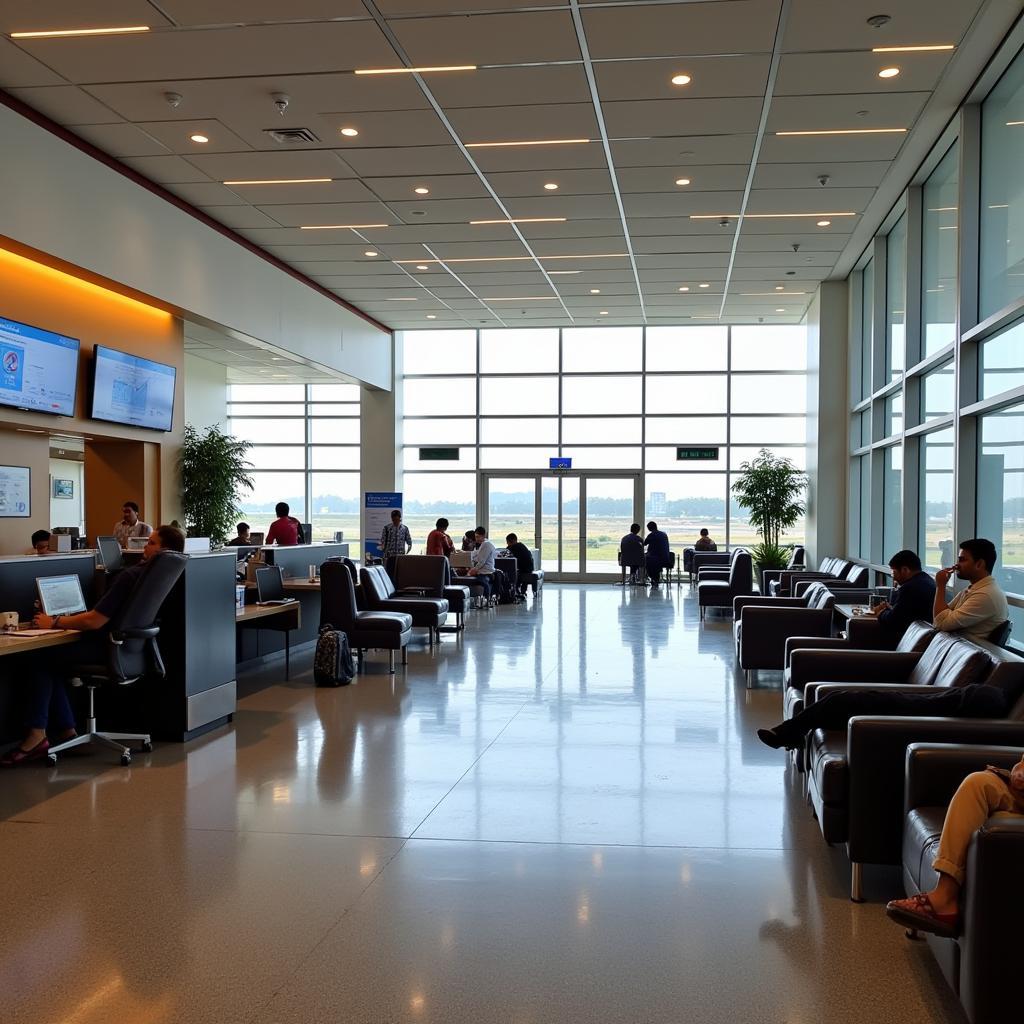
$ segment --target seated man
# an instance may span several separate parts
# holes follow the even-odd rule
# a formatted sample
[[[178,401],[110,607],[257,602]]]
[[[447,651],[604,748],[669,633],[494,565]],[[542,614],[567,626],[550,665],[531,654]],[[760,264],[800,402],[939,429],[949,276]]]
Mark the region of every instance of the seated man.
[[[49,553],[50,532],[45,530],[36,530],[31,536],[32,551],[28,552],[29,554],[44,555]]]
[[[622,537],[620,541],[620,564],[624,569],[628,568],[632,570],[630,577],[630,582],[637,582],[638,570],[644,567],[644,541],[640,536],[641,526],[637,523],[632,523],[630,529],[630,533]]]
[[[757,729],[758,739],[772,748],[794,749],[801,745],[808,734],[819,728],[830,730],[845,729],[851,717],[860,716],[989,718],[997,719],[1006,717],[1021,695],[1021,686],[1008,687],[977,683],[951,687],[922,686],[923,693],[891,692],[883,689],[833,692],[810,704],[792,718],[770,729]]]
[[[280,502],[275,505],[275,513],[276,517],[266,534],[265,542],[268,547],[275,544],[279,546],[294,546],[299,544],[300,523],[296,518],[290,515],[290,506],[285,502]]]
[[[237,534],[236,537],[227,542],[227,546],[245,546],[250,544],[250,525],[244,522],[239,522],[236,527]]]
[[[997,557],[995,546],[987,539],[977,538],[960,542],[957,564],[953,567],[941,569],[935,576],[936,590],[933,608],[933,620],[936,628],[945,632],[958,632],[972,639],[986,640],[996,628],[1009,618],[1008,604],[1005,596],[992,576]],[[949,578],[954,575],[969,582],[969,586],[947,603],[945,593]]]
[[[911,623],[918,620],[931,621],[936,589],[933,581],[922,569],[921,559],[911,550],[901,550],[889,559],[889,564],[896,589],[892,604],[883,601],[871,609],[873,615],[878,619],[884,643],[891,648],[895,648]]]
[[[707,528],[702,528],[698,539],[693,546],[695,551],[717,551],[717,544],[711,539]]]
[[[77,643],[32,659],[24,689],[28,703],[27,732],[21,743],[7,752],[0,761],[3,767],[12,767],[45,757],[50,745],[46,730],[51,729],[61,743],[76,736],[73,713],[63,683],[75,665],[106,662],[108,651],[108,626],[130,598],[139,580],[162,550],[183,552],[185,535],[170,526],[160,526],[150,534],[140,564],[119,571],[92,610],[75,614],[53,616],[38,613],[32,622],[36,628],[78,630],[88,634]]]
[[[670,548],[668,535],[659,529],[656,522],[650,521],[647,525],[648,534],[643,543],[647,549],[646,562],[647,570],[652,580],[652,586],[656,587],[660,584],[661,572],[669,566],[670,560]]]
[[[454,544],[447,532],[450,522],[445,518],[440,518],[436,520],[435,528],[427,535],[425,553],[428,555],[450,557],[454,550]]]
[[[472,554],[472,566],[468,572],[469,576],[478,578],[484,589],[484,601],[490,600],[492,591],[493,575],[495,571],[496,548],[494,544],[488,540],[485,527],[479,525],[474,532],[474,541],[476,546]]]
[[[515,558],[517,563],[517,575],[516,588],[519,593],[525,593],[530,574],[534,571],[533,553],[520,541],[515,533],[510,533],[506,538],[506,549],[511,557]]]
[[[937,855],[932,865],[939,874],[938,884],[930,891],[887,903],[886,912],[894,920],[907,927],[945,937],[955,937],[959,931],[959,896],[965,873],[968,849],[971,838],[991,816],[1024,816],[1024,755],[1009,772],[993,768],[968,775],[960,785],[947,810]]]
[[[476,544],[475,532],[473,529],[465,531],[461,547],[461,550],[465,552],[470,552],[474,551],[477,545]]]

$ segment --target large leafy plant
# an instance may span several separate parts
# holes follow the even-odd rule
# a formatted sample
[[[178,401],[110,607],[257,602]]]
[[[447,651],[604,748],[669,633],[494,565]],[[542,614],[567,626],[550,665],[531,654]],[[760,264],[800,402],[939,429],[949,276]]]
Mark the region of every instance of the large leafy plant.
[[[749,520],[760,535],[764,544],[779,548],[782,533],[795,524],[805,511],[804,496],[807,481],[805,475],[797,469],[791,460],[776,455],[763,447],[754,459],[742,463],[740,467],[741,476],[731,487],[737,503],[749,512]]]
[[[253,490],[253,481],[248,471],[253,467],[246,457],[251,443],[223,433],[217,426],[210,426],[202,433],[189,423],[185,428],[180,457],[180,472],[182,488],[182,504],[188,537],[210,537],[213,544],[222,544],[233,531],[240,514],[238,500],[241,490]]]

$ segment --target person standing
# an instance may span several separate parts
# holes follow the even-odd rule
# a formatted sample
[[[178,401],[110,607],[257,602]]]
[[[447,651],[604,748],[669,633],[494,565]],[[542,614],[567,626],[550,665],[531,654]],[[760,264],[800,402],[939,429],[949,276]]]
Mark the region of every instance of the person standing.
[[[275,507],[275,513],[277,517],[268,530],[265,540],[266,545],[269,546],[275,543],[279,546],[296,546],[299,542],[299,532],[300,524],[298,520],[290,515],[290,508],[287,502],[278,502]]]
[[[405,555],[411,551],[413,544],[409,528],[402,523],[402,512],[396,509],[391,512],[391,522],[383,528],[379,544],[381,558],[385,560],[390,557]]]
[[[648,535],[643,542],[647,549],[646,562],[648,572],[652,579],[652,587],[660,585],[661,572],[669,566],[670,560],[670,552],[669,539],[666,533],[658,529],[657,522],[651,521],[647,524]]]
[[[152,527],[140,519],[138,503],[132,501],[125,501],[122,508],[122,520],[114,525],[113,534],[117,539],[120,547],[125,548],[129,546],[128,541],[133,538],[148,538],[152,533]]]
[[[977,538],[960,542],[958,559],[955,566],[942,569],[935,576],[936,589],[933,608],[933,621],[936,628],[945,632],[956,632],[974,640],[986,640],[994,630],[1009,618],[1008,602],[992,575],[997,557],[995,545],[987,539]],[[970,585],[947,603],[945,594],[948,581],[954,574]]]
[[[439,555],[449,558],[454,551],[454,543],[447,532],[449,521],[443,517],[436,520],[435,529],[428,534],[426,542],[426,555]]]

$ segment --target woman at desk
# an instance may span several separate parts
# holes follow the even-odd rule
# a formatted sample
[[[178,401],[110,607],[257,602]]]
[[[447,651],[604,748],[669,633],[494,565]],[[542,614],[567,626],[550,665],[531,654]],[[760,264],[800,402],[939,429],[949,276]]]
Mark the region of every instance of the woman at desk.
[[[140,563],[119,572],[92,610],[70,615],[35,615],[33,623],[36,628],[76,630],[93,634],[73,646],[64,657],[48,654],[45,666],[37,660],[33,661],[27,685],[27,732],[21,743],[10,750],[0,759],[0,767],[14,767],[46,756],[50,744],[47,733],[52,732],[60,743],[77,735],[73,714],[64,685],[64,679],[73,666],[92,662],[105,663],[107,656],[107,626],[130,598],[140,577],[145,573],[152,558],[164,549],[184,552],[184,534],[170,526],[160,526],[150,534]]]

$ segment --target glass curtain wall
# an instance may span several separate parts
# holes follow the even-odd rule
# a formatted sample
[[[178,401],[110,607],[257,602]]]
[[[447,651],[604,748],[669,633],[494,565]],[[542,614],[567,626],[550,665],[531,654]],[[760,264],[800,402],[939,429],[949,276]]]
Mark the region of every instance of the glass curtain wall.
[[[404,503],[414,536],[423,536],[438,515],[468,526],[476,515],[476,472],[547,471],[550,457],[572,457],[574,470],[643,471],[646,515],[665,523],[679,546],[706,525],[720,545],[755,542],[746,512],[731,502],[729,488],[742,462],[765,446],[791,458],[803,470],[806,460],[806,331],[804,327],[665,326],[661,327],[412,331],[403,333],[403,433]],[[488,512],[514,518],[533,514],[533,489],[493,482]],[[717,448],[717,458],[688,463],[679,459],[678,446]],[[444,462],[424,461],[421,449],[429,445],[457,449]],[[632,515],[632,499],[621,497],[619,513]],[[803,540],[803,522],[786,536],[789,541]],[[571,497],[562,517],[574,514]]]
[[[293,516],[313,526],[313,540],[332,540],[338,530],[358,550],[360,523],[360,390],[357,385],[333,384],[233,385],[228,386],[228,433],[253,442],[248,457],[253,466],[254,489],[241,497],[242,516],[254,530],[266,532],[274,516],[274,505],[281,500],[288,503]]]
[[[964,118],[958,139],[945,138],[930,159],[931,172],[900,201],[908,208],[868,250],[849,282],[851,302],[861,313],[860,337],[855,337],[850,407],[850,548],[863,560],[880,567],[899,546],[916,547],[930,571],[955,561],[958,540],[973,536],[989,537],[998,548],[996,579],[1007,594],[1014,628],[1010,645],[1024,647],[1024,233],[1024,180],[1016,169],[1024,163],[1024,55],[1018,54],[987,97],[971,98],[981,102],[980,134],[972,117]],[[884,305],[879,308],[871,258],[884,243],[887,260]],[[871,375],[872,339],[885,331],[885,373]],[[968,228],[981,238],[978,252],[959,246],[958,234]],[[920,335],[904,337],[912,366],[905,367],[896,348],[908,326]],[[908,275],[907,252],[920,253],[920,280]],[[919,204],[920,233],[907,231],[914,203]],[[912,301],[920,312],[920,326],[904,312]],[[963,202],[974,191],[981,203]],[[980,166],[980,180],[961,180],[976,173]],[[959,267],[970,271],[960,280]]]

